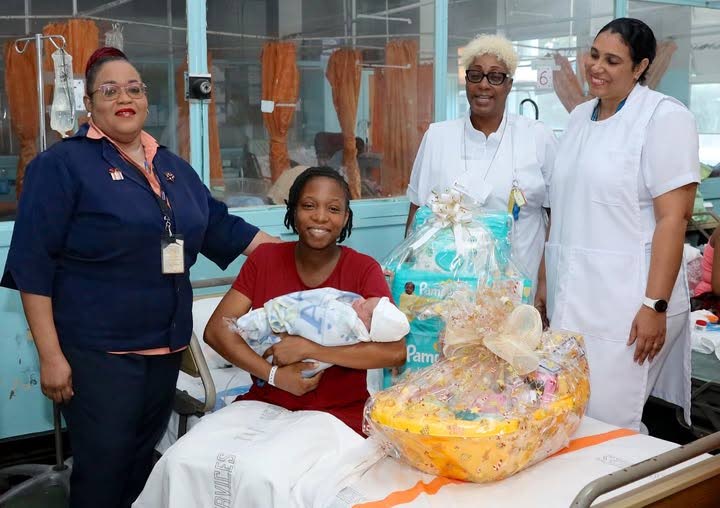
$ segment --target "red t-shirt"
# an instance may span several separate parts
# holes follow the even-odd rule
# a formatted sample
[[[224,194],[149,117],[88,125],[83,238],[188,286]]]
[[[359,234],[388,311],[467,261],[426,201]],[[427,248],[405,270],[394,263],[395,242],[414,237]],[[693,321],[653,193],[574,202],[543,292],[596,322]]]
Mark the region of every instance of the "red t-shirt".
[[[264,380],[255,379],[249,392],[235,400],[256,400],[278,405],[290,410],[321,410],[333,415],[361,434],[363,406],[369,396],[366,385],[366,371],[337,366],[333,366],[325,370],[316,389],[302,396],[296,396],[268,384]],[[300,279],[295,262],[295,242],[262,244],[250,255],[242,267],[233,287],[252,301],[252,309],[260,308],[270,299],[296,291],[314,289],[305,285]],[[390,292],[380,266],[373,258],[346,247],[341,247],[341,255],[336,267],[327,279],[317,287],[330,287],[359,294],[364,298],[390,296]]]

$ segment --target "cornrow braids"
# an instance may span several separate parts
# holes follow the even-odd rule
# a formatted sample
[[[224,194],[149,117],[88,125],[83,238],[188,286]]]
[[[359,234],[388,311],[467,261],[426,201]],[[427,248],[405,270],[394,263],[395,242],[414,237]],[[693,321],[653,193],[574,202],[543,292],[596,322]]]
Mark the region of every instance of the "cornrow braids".
[[[310,167],[297,176],[289,191],[288,199],[286,201],[287,208],[284,218],[284,225],[294,233],[298,233],[295,223],[295,215],[300,197],[305,186],[312,178],[323,177],[332,179],[338,182],[342,189],[345,196],[345,204],[348,211],[348,219],[339,236],[337,242],[340,243],[351,235],[353,214],[350,205],[351,193],[348,185],[345,179],[335,169],[325,166],[320,166],[316,167]]]

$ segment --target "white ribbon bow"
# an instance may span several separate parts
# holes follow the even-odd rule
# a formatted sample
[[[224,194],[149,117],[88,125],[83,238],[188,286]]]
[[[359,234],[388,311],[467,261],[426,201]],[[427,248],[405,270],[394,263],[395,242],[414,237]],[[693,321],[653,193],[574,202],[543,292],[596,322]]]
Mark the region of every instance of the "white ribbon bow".
[[[451,227],[453,231],[457,255],[451,265],[451,270],[465,253],[467,249],[463,228],[472,222],[472,215],[468,209],[463,206],[463,195],[454,189],[439,193],[434,192],[429,201],[428,206],[434,215],[429,219],[430,228],[409,247],[414,250],[425,244],[438,231],[444,228]]]

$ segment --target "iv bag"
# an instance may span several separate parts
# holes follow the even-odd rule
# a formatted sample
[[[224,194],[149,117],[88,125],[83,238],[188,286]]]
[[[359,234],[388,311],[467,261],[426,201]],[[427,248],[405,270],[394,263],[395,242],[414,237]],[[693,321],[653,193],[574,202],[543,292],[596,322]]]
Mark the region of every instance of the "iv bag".
[[[66,51],[56,50],[52,55],[55,73],[53,102],[51,106],[50,123],[51,128],[59,133],[62,137],[66,137],[66,133],[74,128],[75,124],[75,113],[74,94],[72,88],[72,58]]]
[[[122,31],[122,26],[118,23],[112,23],[112,29],[105,33],[105,46],[117,48],[121,51],[123,50],[124,39]]]

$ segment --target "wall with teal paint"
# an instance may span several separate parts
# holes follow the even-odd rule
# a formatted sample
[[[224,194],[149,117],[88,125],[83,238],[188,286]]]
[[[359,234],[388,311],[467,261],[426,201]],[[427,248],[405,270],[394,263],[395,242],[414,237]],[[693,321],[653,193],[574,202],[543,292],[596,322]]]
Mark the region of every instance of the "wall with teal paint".
[[[23,314],[19,293],[0,287],[0,440],[52,430],[52,411],[50,402],[42,395],[39,384],[39,365],[36,352]],[[403,237],[404,228],[409,204],[405,198],[389,199],[356,201],[351,204],[355,217],[355,225],[351,236],[344,244],[381,260]],[[269,233],[290,240],[296,238],[283,227],[284,208],[278,206],[234,210],[233,212]],[[245,257],[238,258],[225,272],[202,256],[191,270],[191,279],[196,280],[236,275]],[[4,268],[12,232],[12,222],[0,223],[0,267]]]

